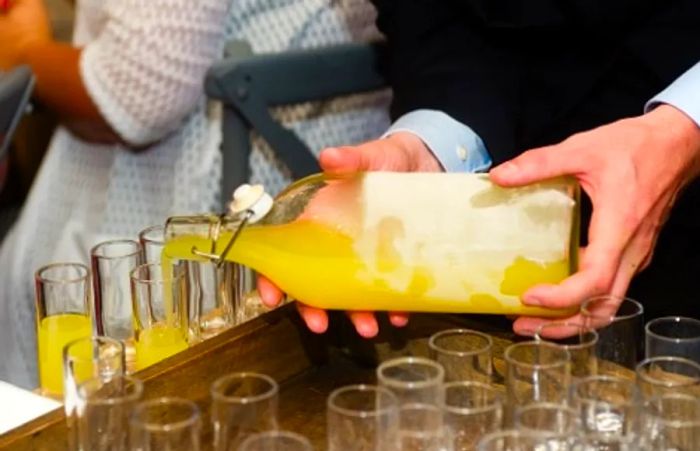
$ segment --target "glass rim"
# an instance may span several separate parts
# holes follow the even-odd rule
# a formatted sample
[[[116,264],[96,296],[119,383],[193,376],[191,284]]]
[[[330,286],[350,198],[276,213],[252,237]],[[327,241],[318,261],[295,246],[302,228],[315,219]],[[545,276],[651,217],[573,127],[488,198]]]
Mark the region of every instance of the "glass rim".
[[[556,343],[540,340],[530,340],[509,345],[504,352],[504,358],[507,364],[512,364],[527,368],[550,369],[568,365],[572,359],[569,351]],[[551,363],[535,363],[525,362],[515,359],[511,354],[513,351],[518,349],[533,346],[543,346],[549,348],[554,351],[560,351],[564,353],[565,359],[556,361]]]
[[[214,401],[221,401],[229,403],[250,404],[273,398],[279,393],[279,384],[272,378],[264,374],[253,372],[239,372],[225,375],[214,381],[210,389],[211,395]],[[222,386],[234,380],[243,380],[249,378],[263,381],[269,384],[269,389],[260,394],[248,396],[232,396],[221,393]]]
[[[185,274],[184,268],[177,265],[172,265],[173,274],[167,277],[155,278],[142,278],[137,276],[138,272],[146,268],[153,267],[158,268],[163,276],[161,263],[157,262],[152,262],[150,263],[144,263],[137,266],[132,270],[130,272],[130,280],[135,283],[153,285],[162,285],[183,279]]]
[[[492,386],[489,384],[477,381],[453,381],[442,384],[444,394],[440,402],[441,408],[448,413],[467,415],[484,413],[499,409],[503,410],[504,406],[503,404],[504,398],[502,394]],[[464,387],[469,386],[482,388],[494,395],[492,402],[487,405],[478,407],[460,407],[448,404],[446,393],[449,388],[457,387],[459,386]]]
[[[696,427],[700,426],[700,418],[696,419],[669,419],[665,418],[654,411],[649,409],[649,406],[656,402],[666,399],[681,399],[689,401],[698,407],[698,412],[700,412],[700,398],[692,394],[679,392],[674,392],[672,393],[665,393],[652,397],[649,399],[644,401],[642,407],[642,415],[650,416],[668,426],[674,428]]]
[[[691,342],[700,341],[700,320],[691,317],[679,316],[667,316],[663,317],[655,318],[646,323],[645,328],[645,332],[647,335],[659,340],[667,341],[677,343]],[[685,338],[677,338],[659,334],[651,330],[651,327],[655,326],[661,323],[667,323],[665,322],[678,323],[682,322],[687,323],[691,323],[697,327],[699,332],[697,336]]]
[[[135,402],[139,400],[143,393],[143,382],[129,375],[124,374],[122,375],[115,375],[106,380],[99,377],[91,378],[78,384],[77,385],[75,393],[80,401],[90,405],[107,406],[111,406],[127,402]],[[129,394],[106,398],[91,399],[87,398],[83,392],[86,386],[98,383],[102,384],[114,381],[115,380],[122,380],[132,384],[134,388],[133,392]]]
[[[633,380],[628,379],[617,376],[606,374],[595,374],[576,380],[571,384],[570,391],[570,395],[576,398],[576,400],[588,403],[597,403],[612,404],[608,401],[597,399],[590,396],[583,396],[579,394],[579,388],[590,383],[614,383],[622,386],[631,388],[631,399],[623,404],[634,404],[636,399],[639,395],[639,391]]]
[[[635,375],[644,382],[657,386],[660,386],[668,388],[675,387],[683,387],[698,384],[700,385],[700,365],[694,361],[683,357],[675,356],[657,356],[644,359],[635,367]],[[666,362],[680,364],[687,368],[691,368],[697,373],[697,377],[692,380],[685,383],[679,383],[672,381],[665,381],[652,377],[643,370],[653,363],[657,363],[659,362]],[[692,376],[681,375],[688,377],[694,377]]]
[[[200,421],[201,417],[201,413],[199,407],[192,401],[183,398],[171,397],[161,397],[144,401],[138,403],[134,408],[130,420],[131,426],[150,432],[170,432],[197,425]],[[158,406],[164,406],[167,405],[177,405],[181,407],[189,408],[190,412],[189,418],[165,424],[159,424],[149,423],[140,418],[147,409]]]
[[[406,389],[418,389],[433,386],[431,385],[441,384],[444,380],[444,370],[443,366],[432,360],[426,358],[409,356],[411,357],[402,357],[388,360],[381,363],[377,368],[376,372],[380,385],[384,385]],[[426,381],[397,381],[386,376],[383,373],[385,369],[405,364],[415,364],[415,363],[436,369],[438,373]]]
[[[583,317],[600,318],[611,320],[611,323],[634,318],[643,314],[644,310],[643,304],[636,300],[625,296],[603,295],[598,295],[586,299],[581,305],[580,312]],[[604,315],[596,315],[588,310],[588,305],[596,302],[605,300],[608,299],[614,299],[621,300],[615,314],[606,316]],[[636,307],[637,312],[621,315],[617,315],[621,305],[626,302],[629,303]]]
[[[429,348],[439,352],[443,354],[460,357],[470,356],[483,353],[493,348],[493,341],[492,337],[484,333],[470,329],[457,328],[440,331],[434,334],[429,339],[428,344]],[[470,335],[477,336],[486,340],[486,345],[478,349],[470,351],[461,351],[451,350],[438,345],[436,342],[438,339],[449,335]]]
[[[594,328],[580,324],[564,322],[554,322],[552,323],[546,323],[539,326],[536,330],[534,336],[536,340],[552,343],[565,349],[570,351],[575,350],[579,350],[595,346],[599,340],[599,334]],[[562,344],[558,343],[552,339],[539,336],[543,328],[554,326],[565,327],[578,328],[579,332],[583,331],[587,334],[591,334],[592,338],[591,340],[576,344]]]
[[[277,429],[279,430],[271,430],[252,434],[244,439],[241,443],[239,449],[242,450],[247,446],[257,441],[272,438],[283,438],[290,439],[295,442],[303,445],[309,449],[312,449],[310,441],[304,436],[298,433],[291,431]]]
[[[64,361],[67,361],[69,357],[69,349],[78,344],[82,342],[89,342],[93,344],[97,342],[103,342],[110,345],[116,345],[124,357],[125,347],[123,342],[119,340],[106,336],[101,335],[97,336],[92,335],[94,336],[84,337],[72,340],[65,344],[62,350],[63,357]],[[77,359],[74,357],[70,359],[73,361]]]
[[[382,416],[393,411],[398,413],[400,406],[397,396],[387,388],[378,385],[364,384],[355,384],[337,388],[328,396],[326,404],[329,411],[333,411],[349,417],[366,418],[373,418]],[[334,402],[339,396],[353,391],[356,392],[373,392],[379,394],[385,395],[392,405],[373,410],[357,410],[338,406]]]
[[[160,224],[157,225],[152,225],[140,231],[138,235],[140,241],[156,244],[160,244],[165,245],[165,226]],[[151,238],[146,235],[156,230],[161,230],[163,234],[163,239],[159,240]]]
[[[36,280],[43,283],[60,284],[70,284],[88,280],[90,273],[89,268],[84,264],[77,262],[61,262],[57,263],[53,263],[43,266],[36,270],[35,275]],[[78,269],[85,274],[76,276],[75,278],[65,279],[55,279],[40,275],[43,271],[63,267],[67,268],[72,267]]]
[[[97,244],[91,248],[90,253],[91,258],[97,258],[103,260],[114,260],[131,257],[141,254],[141,245],[138,241],[130,239],[115,239],[102,242]],[[119,244],[127,244],[136,246],[136,250],[126,253],[117,255],[109,256],[102,253],[103,248]]]

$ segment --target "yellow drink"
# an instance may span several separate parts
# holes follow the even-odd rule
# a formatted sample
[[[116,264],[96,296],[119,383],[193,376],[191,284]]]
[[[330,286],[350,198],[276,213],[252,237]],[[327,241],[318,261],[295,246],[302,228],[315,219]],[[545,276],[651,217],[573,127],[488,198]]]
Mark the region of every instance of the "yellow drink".
[[[139,330],[135,348],[136,350],[136,363],[137,369],[143,369],[177,353],[187,349],[188,345],[181,329],[171,326],[167,326],[163,324],[158,324],[148,329]]]
[[[520,300],[521,294],[536,283],[557,283],[569,275],[573,265],[567,260],[541,261],[513,255],[513,251],[475,250],[441,250],[437,255],[426,250],[424,255],[419,251],[408,260],[395,243],[403,237],[401,226],[389,221],[378,228],[376,235],[363,241],[356,240],[336,229],[310,219],[300,219],[280,225],[249,226],[243,230],[227,258],[250,267],[266,276],[293,297],[318,308],[357,310],[381,310],[492,313],[552,316],[563,312],[524,306]],[[204,237],[183,235],[166,242],[164,255],[170,258],[196,259],[191,249],[209,250],[212,242]],[[215,253],[220,254],[231,238],[231,233],[224,233],[217,240]]]
[[[43,390],[52,395],[63,395],[63,371],[62,354],[64,346],[71,341],[91,336],[92,331],[90,318],[86,315],[76,314],[58,314],[42,318],[37,333],[38,350],[40,383]]]

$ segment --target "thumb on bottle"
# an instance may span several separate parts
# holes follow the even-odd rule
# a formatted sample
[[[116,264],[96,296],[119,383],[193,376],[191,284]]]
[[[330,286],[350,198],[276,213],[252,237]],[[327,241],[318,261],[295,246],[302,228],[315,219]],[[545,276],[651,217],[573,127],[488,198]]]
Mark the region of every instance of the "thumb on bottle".
[[[503,163],[491,170],[489,174],[492,181],[498,185],[506,187],[526,185],[532,183],[564,175],[576,174],[578,167],[578,159],[567,155],[561,145],[553,145],[530,150],[511,160]]]

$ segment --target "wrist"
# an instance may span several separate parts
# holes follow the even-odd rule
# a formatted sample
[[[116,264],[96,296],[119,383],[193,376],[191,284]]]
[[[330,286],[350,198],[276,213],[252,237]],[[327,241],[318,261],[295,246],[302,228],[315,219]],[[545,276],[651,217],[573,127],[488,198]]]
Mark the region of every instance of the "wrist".
[[[652,126],[654,132],[666,137],[671,147],[675,153],[685,157],[687,164],[687,169],[691,178],[700,174],[700,129],[694,120],[679,109],[669,104],[661,104],[641,117]]]
[[[414,172],[434,172],[441,171],[442,167],[432,152],[421,138],[414,133],[403,131],[392,133],[392,134],[385,139],[392,140],[403,151],[409,164],[410,170]]]

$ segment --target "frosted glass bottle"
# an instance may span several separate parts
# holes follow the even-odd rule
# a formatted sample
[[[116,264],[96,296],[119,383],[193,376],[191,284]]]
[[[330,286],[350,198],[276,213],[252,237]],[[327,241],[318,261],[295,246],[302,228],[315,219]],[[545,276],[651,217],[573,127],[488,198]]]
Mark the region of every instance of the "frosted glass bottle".
[[[291,185],[279,195],[263,218],[242,228],[226,259],[245,265],[264,275],[293,297],[310,305],[326,309],[485,313],[556,316],[567,312],[528,307],[521,303],[520,296],[531,286],[541,283],[557,283],[575,271],[577,262],[579,215],[579,189],[576,183],[568,179],[557,179],[525,187],[507,189],[496,186],[483,174],[411,173],[371,172],[341,177],[313,175]],[[202,254],[221,255],[243,218],[242,212],[223,216],[205,215],[170,218],[166,225],[166,258],[203,259]]]

